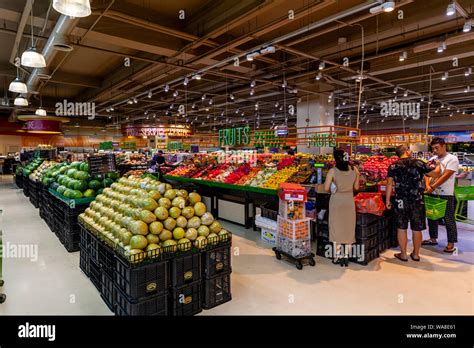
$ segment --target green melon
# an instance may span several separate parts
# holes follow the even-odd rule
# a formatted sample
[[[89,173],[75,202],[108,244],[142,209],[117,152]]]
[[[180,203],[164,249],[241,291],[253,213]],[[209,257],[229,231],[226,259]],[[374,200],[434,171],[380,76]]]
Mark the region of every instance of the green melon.
[[[79,180],[86,180],[88,177],[88,173],[83,171],[77,171],[74,175],[74,179]]]
[[[71,168],[73,169],[69,169],[67,172],[67,176],[71,178],[74,178],[74,176],[77,171],[77,169]],[[55,176],[53,172],[53,177]]]
[[[90,189],[94,189],[95,190],[100,189],[102,185],[101,185],[100,181],[96,180],[91,180],[88,185]]]
[[[61,185],[62,186],[60,186],[56,189],[56,193],[57,192],[62,195],[64,195],[64,194],[67,189],[66,187]]]
[[[95,195],[95,191],[92,189],[88,189],[84,192],[83,196],[88,198],[96,196]]]

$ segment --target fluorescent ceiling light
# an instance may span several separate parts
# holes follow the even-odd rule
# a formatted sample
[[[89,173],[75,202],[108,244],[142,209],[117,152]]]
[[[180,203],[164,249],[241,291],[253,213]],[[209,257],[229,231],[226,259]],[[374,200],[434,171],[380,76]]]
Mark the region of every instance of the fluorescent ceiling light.
[[[471,31],[472,27],[472,19],[470,19],[466,21],[463,27],[463,32],[465,32],[466,33]]]
[[[8,90],[15,93],[27,93],[27,85],[23,82],[17,77],[17,78],[12,81],[9,86],[9,88]]]
[[[40,116],[47,116],[47,114],[46,110],[41,107],[40,107],[35,111],[35,115]]]
[[[454,2],[455,1],[453,1],[449,3],[447,7],[446,14],[447,16],[451,16],[455,15],[456,11],[456,6]]]
[[[374,14],[378,14],[382,12],[391,12],[393,11],[395,7],[395,3],[392,1],[387,1],[383,3],[370,9],[370,13]]]
[[[21,65],[28,67],[37,68],[42,68],[46,67],[46,63],[43,55],[42,54],[37,52],[35,47],[32,47],[25,51],[24,51],[21,57]]]
[[[86,17],[91,15],[91,9],[89,0],[53,0],[53,8],[60,13],[72,17]]]
[[[14,101],[14,105],[17,106],[28,106],[28,102],[26,98],[25,98],[21,95],[17,97],[16,97]]]

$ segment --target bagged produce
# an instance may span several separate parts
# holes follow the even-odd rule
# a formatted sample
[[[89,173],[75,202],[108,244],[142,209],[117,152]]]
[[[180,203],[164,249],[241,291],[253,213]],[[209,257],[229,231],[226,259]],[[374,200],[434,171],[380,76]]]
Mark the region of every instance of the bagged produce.
[[[355,203],[356,207],[356,212],[361,213],[368,213],[373,214],[381,217],[386,208],[380,193],[358,193],[354,198]]]

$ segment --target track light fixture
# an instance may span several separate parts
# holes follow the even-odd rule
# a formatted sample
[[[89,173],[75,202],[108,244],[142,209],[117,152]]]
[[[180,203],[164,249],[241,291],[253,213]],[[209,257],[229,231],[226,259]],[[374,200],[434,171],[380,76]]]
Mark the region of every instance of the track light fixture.
[[[169,86],[167,83],[164,88],[164,90],[166,93],[169,92],[170,87]]]
[[[386,13],[393,11],[395,7],[395,2],[393,1],[385,1],[385,2],[381,4],[370,9],[370,13],[374,14],[378,14],[384,12],[388,12]]]
[[[407,60],[407,53],[408,52],[404,51],[400,53],[399,60],[401,62],[405,61],[406,58]]]
[[[446,10],[446,14],[447,16],[451,16],[455,15],[456,11],[456,6],[455,1],[451,1],[448,5]]]
[[[446,72],[442,75],[441,80],[443,81],[447,80],[447,79],[449,75],[449,74],[450,73]]]
[[[320,62],[319,66],[319,70],[323,70],[325,67],[325,62]]]
[[[472,72],[472,68],[470,67],[466,69],[464,74],[466,77],[470,76],[470,75]]]

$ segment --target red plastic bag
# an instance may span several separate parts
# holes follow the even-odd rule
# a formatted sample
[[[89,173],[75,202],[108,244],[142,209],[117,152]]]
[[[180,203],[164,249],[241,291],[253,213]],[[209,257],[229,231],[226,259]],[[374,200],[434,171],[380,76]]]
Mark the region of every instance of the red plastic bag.
[[[386,208],[380,193],[358,193],[354,198],[355,203],[356,207],[356,212],[361,213],[368,213],[373,214],[378,216],[382,216],[384,211]]]

